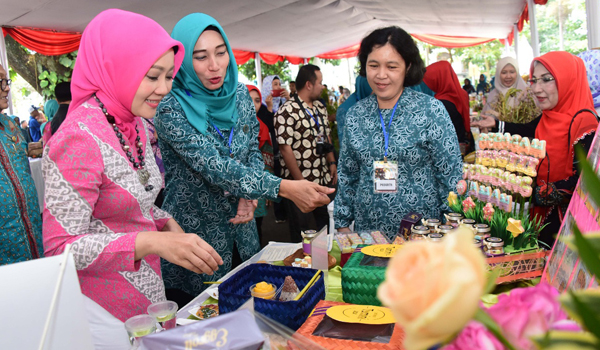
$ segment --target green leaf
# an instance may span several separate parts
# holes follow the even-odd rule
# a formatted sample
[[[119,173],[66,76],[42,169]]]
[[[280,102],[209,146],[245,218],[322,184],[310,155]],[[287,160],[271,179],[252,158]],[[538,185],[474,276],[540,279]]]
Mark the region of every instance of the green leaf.
[[[569,295],[571,296],[571,300],[576,309],[578,315],[581,319],[584,326],[593,334],[600,339],[600,320],[597,316],[588,305],[580,300],[576,293],[572,291],[569,291]]]
[[[73,65],[73,60],[71,59],[65,55],[63,56],[61,56],[59,60],[59,63],[68,68],[71,68],[72,63]]]
[[[501,268],[497,267],[488,273],[488,277],[484,290],[484,294],[488,294],[492,292],[496,286],[496,281],[498,277],[499,277],[501,273]]]
[[[595,315],[600,315],[600,289],[587,289],[585,290],[576,291],[575,293],[580,303],[584,304],[589,311]],[[559,299],[563,308],[567,313],[569,317],[581,324],[583,323],[583,320],[578,312],[577,306],[575,304],[570,294],[564,294],[559,297]]]
[[[475,315],[474,319],[484,325],[507,349],[512,350],[516,350],[513,345],[509,343],[507,339],[504,336],[500,327],[486,312],[481,309],[478,309]]]
[[[55,84],[57,82],[58,78],[55,72],[51,72],[48,79],[53,83]]]
[[[596,278],[596,279],[600,279],[600,259],[598,253],[582,234],[577,225],[578,224],[573,224],[573,233],[575,244],[577,248],[580,258],[588,269]]]
[[[587,156],[582,147],[579,144],[576,148],[576,155],[579,162],[579,168],[581,173],[582,181],[587,189],[589,197],[595,202],[596,206],[600,206],[600,179],[595,172],[591,165],[587,159]]]
[[[43,88],[47,87],[49,83],[48,80],[43,80],[41,81],[40,82],[40,87]]]
[[[43,80],[47,78],[48,76],[48,72],[46,71],[42,71],[38,77],[38,79]]]
[[[589,232],[585,234],[585,238],[590,245],[592,246],[593,250],[597,252],[600,257],[600,232]],[[576,252],[578,252],[578,249],[576,244],[575,243],[575,238],[571,236],[569,237],[561,238],[563,242],[565,242],[569,247],[571,249]]]
[[[531,339],[538,349],[551,350],[595,350],[599,349],[598,341],[593,334],[585,332],[580,333],[561,331],[549,331],[547,334],[533,337]]]

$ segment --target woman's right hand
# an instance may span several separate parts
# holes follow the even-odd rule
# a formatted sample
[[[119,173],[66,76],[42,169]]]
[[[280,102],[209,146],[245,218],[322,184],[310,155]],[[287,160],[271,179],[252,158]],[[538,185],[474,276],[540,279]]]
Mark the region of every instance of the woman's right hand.
[[[299,208],[302,212],[306,213],[310,212],[319,207],[329,204],[330,202],[328,195],[334,192],[334,188],[325,187],[306,180],[282,180],[281,182],[279,194],[282,197],[292,200]]]
[[[196,273],[203,273],[211,275],[223,264],[223,260],[215,250],[207,243],[197,235],[192,233],[164,232],[144,231],[137,235],[135,247],[135,259],[139,260],[149,254],[155,254],[172,263],[183,267]]]
[[[273,112],[273,98],[272,94],[269,94],[265,99],[265,101],[267,108],[270,112]]]

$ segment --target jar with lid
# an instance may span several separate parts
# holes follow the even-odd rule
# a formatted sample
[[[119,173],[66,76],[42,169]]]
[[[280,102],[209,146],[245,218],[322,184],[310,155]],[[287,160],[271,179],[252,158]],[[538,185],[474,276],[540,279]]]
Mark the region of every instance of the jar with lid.
[[[441,242],[443,235],[439,233],[430,233],[428,236],[429,241],[436,242]]]
[[[504,242],[501,238],[495,237],[488,237],[484,240],[487,250],[487,255],[491,257],[499,256],[504,255]]]
[[[481,250],[482,248],[482,243],[481,239],[475,238],[474,241],[474,243],[476,247],[477,248]]]
[[[455,227],[454,227],[450,225],[440,225],[438,228],[438,233],[445,235],[454,231]]]
[[[310,255],[311,253],[311,242],[313,238],[318,234],[315,230],[307,230],[302,232],[301,231],[302,241],[302,246],[304,253]]]
[[[476,236],[482,240],[490,236],[490,234],[491,230],[489,225],[487,224],[475,224],[474,227]]]
[[[450,213],[445,215],[447,220],[446,224],[448,225],[452,225],[454,227],[458,227],[460,223],[463,218],[462,214],[458,213]]]
[[[432,218],[430,219],[423,219],[423,225],[428,227],[431,234],[432,233],[436,233],[439,225],[441,225],[441,221],[438,219]]]
[[[412,241],[422,240],[426,240],[429,233],[429,227],[420,225],[418,226],[413,226],[411,230],[411,234],[410,239]]]

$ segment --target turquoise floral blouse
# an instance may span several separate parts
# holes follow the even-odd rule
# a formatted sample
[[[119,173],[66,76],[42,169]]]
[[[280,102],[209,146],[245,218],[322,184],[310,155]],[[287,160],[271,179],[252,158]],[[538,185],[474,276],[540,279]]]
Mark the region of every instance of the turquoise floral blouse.
[[[382,161],[384,157],[384,135],[381,125],[376,96],[372,95],[360,101],[347,112],[346,127],[340,155],[338,172],[339,186],[334,208],[335,228],[347,227],[355,220],[354,231],[377,230],[385,233],[391,238],[398,232],[402,218],[409,212],[414,211],[430,218],[441,218],[441,214],[449,210],[446,201],[449,191],[453,190],[462,175],[462,164],[457,137],[451,120],[442,103],[434,98],[406,88],[401,96],[391,127],[389,125],[392,109],[381,109],[389,136],[388,161],[398,161],[397,193],[374,193],[373,166],[374,161]]]
[[[179,289],[195,296],[207,287],[203,281],[216,281],[230,271],[234,241],[243,260],[248,259],[260,250],[255,220],[244,224],[233,225],[227,221],[236,215],[239,198],[254,199],[262,198],[277,200],[281,180],[265,171],[263,158],[258,148],[258,138],[259,126],[255,110],[247,89],[242,83],[237,86],[236,105],[239,117],[235,126],[231,149],[233,156],[231,158],[228,144],[211,125],[205,135],[196,130],[188,121],[181,106],[174,96],[170,94],[165,97],[158,108],[155,124],[165,167],[165,197],[162,209],[170,213],[186,232],[197,234],[215,249],[223,259],[224,263],[214,275],[197,274],[162,259],[162,270],[165,287]],[[230,130],[221,130],[222,134],[229,138]]]

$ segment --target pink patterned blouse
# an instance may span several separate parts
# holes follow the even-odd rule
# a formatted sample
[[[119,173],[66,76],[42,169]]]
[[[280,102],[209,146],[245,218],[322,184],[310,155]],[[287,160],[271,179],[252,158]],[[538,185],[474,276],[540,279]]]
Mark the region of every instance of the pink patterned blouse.
[[[162,184],[162,178],[154,159],[150,143],[146,143],[145,154],[146,169],[151,173],[150,183],[154,186],[152,191],[146,192],[135,171],[125,154],[115,133],[94,100],[90,99],[72,112],[45,147],[42,165],[45,182],[45,206],[43,214],[43,238],[46,257],[61,254],[67,244],[71,244],[83,293],[123,322],[132,316],[145,313],[148,305],[165,299],[164,287],[160,267],[160,257],[151,254],[138,262],[134,258],[135,242],[138,232],[160,230],[172,216],[153,205]],[[146,132],[141,118],[137,120],[139,131]]]

